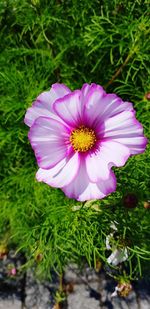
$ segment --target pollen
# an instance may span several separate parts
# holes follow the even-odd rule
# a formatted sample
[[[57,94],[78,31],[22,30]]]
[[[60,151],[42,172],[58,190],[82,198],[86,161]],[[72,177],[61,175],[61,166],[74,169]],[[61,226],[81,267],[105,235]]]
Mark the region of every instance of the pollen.
[[[80,152],[85,152],[91,149],[94,145],[96,141],[96,136],[94,130],[91,129],[84,126],[82,126],[77,129],[73,130],[70,136],[70,141],[72,145],[74,150]]]

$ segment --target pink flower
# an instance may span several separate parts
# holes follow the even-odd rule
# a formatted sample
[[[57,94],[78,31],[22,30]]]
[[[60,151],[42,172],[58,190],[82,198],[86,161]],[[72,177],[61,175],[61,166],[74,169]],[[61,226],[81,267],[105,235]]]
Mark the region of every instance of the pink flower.
[[[51,87],[50,91],[44,92],[38,96],[36,100],[28,110],[25,116],[25,122],[30,128],[28,136],[36,157],[39,168],[36,177],[38,181],[42,181],[53,187],[61,188],[68,197],[81,201],[104,198],[107,195],[116,190],[116,179],[111,167],[114,166],[119,167],[124,165],[130,155],[137,154],[144,152],[148,140],[143,135],[143,129],[140,123],[136,119],[132,104],[128,102],[123,102],[116,94],[107,94],[101,86],[94,84],[84,84],[81,90],[72,91],[64,85],[56,83]]]
[[[17,272],[16,268],[12,268],[10,271],[10,273],[13,277],[14,276],[18,273]]]

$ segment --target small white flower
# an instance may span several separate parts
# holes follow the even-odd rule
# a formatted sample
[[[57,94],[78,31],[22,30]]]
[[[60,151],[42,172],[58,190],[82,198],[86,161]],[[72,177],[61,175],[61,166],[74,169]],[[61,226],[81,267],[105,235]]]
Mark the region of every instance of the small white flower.
[[[118,230],[117,227],[118,222],[114,221],[114,223],[112,220],[110,227],[113,229],[111,230],[117,231]]]
[[[113,240],[114,238],[114,231],[115,233],[118,229],[117,228],[117,224],[118,224],[115,220],[113,223],[112,221],[110,227],[112,228],[113,232],[109,234],[106,238],[106,249],[108,250],[112,250],[112,252],[110,256],[107,259],[108,264],[113,264],[111,265],[116,266],[122,262],[124,262],[128,257],[128,253],[127,248],[116,248],[118,247],[114,245],[116,244],[110,240]]]
[[[120,249],[115,249],[112,253],[107,259],[107,261],[108,263],[114,265],[112,266],[116,266],[122,262],[125,262],[123,261],[127,260],[128,256],[127,248],[122,248],[124,249],[118,248]]]

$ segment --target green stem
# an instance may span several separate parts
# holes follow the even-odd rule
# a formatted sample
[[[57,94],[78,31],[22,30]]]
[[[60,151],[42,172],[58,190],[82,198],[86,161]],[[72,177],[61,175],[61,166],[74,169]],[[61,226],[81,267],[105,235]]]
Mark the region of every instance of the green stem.
[[[135,51],[131,52],[130,52],[123,63],[118,69],[112,77],[110,81],[104,86],[106,88],[111,85],[118,76],[122,71],[123,69],[129,61],[132,56],[133,56],[134,52]]]

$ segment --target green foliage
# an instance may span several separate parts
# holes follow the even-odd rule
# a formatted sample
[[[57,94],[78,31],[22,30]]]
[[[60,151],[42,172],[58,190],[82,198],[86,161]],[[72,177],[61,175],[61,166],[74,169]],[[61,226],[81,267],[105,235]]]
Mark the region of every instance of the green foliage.
[[[1,96],[0,107],[1,129],[0,133],[1,159],[1,195],[0,238],[4,239],[9,233],[9,242],[14,243],[19,249],[24,251],[28,259],[28,265],[34,264],[38,254],[42,254],[42,260],[37,263],[37,272],[41,274],[47,274],[50,267],[61,273],[66,264],[71,261],[81,265],[83,261],[87,261],[91,266],[95,266],[98,258],[105,264],[109,253],[106,249],[105,243],[106,237],[111,231],[111,222],[118,221],[118,234],[115,240],[117,247],[127,246],[130,253],[129,259],[125,264],[124,268],[117,267],[118,276],[123,276],[125,268],[127,276],[131,279],[141,275],[142,270],[147,270],[147,261],[150,257],[149,209],[144,209],[143,202],[148,200],[150,183],[150,166],[149,145],[144,154],[132,157],[123,168],[115,169],[118,184],[116,192],[103,200],[95,202],[99,211],[95,210],[91,205],[87,207],[65,197],[60,190],[50,188],[45,184],[36,182],[35,177],[37,167],[33,153],[27,139],[28,128],[24,125],[23,120],[26,110],[32,103],[38,94],[47,89],[56,81],[64,83],[72,89],[80,88],[84,82],[95,82],[106,87],[108,92],[117,92],[124,100],[132,101],[137,112],[137,117],[144,127],[145,135],[149,137],[150,127],[149,101],[144,96],[149,90],[149,52],[150,48],[149,35],[148,1],[138,0],[133,1],[109,0],[102,1],[96,0],[67,1],[29,0],[8,0],[0,3],[0,11],[1,31],[0,35],[1,49],[0,66],[1,64],[0,82]],[[136,209],[128,210],[124,208],[122,201],[123,196],[132,191],[138,198],[139,202]],[[77,211],[73,211],[75,205],[80,207]]]

